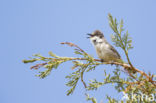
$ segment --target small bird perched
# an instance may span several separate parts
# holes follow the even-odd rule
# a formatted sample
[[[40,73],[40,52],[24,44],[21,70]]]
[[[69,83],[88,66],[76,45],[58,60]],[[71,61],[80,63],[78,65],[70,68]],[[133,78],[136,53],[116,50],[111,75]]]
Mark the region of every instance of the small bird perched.
[[[118,62],[120,60],[121,62],[121,58],[119,54],[113,46],[108,43],[104,37],[103,33],[98,30],[95,30],[92,34],[88,34],[90,39],[96,50],[96,52],[98,56],[101,60],[103,62],[107,62],[112,61],[110,62],[114,61],[112,62]]]

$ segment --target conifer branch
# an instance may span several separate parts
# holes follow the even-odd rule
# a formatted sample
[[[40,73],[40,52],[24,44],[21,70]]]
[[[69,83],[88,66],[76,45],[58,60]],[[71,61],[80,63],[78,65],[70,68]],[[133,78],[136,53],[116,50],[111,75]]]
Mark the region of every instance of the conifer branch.
[[[114,32],[112,36],[112,41],[114,42],[115,46],[120,47],[124,52],[126,56],[128,64],[123,61],[121,62],[111,62],[113,61],[105,62],[101,62],[101,60],[100,59],[96,59],[91,56],[77,45],[69,42],[63,42],[60,44],[65,44],[71,47],[74,47],[75,52],[74,53],[80,56],[76,57],[61,57],[51,52],[49,52],[49,57],[45,57],[39,54],[36,54],[28,60],[23,60],[23,63],[29,63],[40,62],[29,68],[40,71],[38,72],[40,73],[37,76],[43,79],[49,75],[53,69],[57,69],[60,64],[70,61],[73,63],[72,70],[75,71],[65,77],[68,79],[68,81],[66,85],[71,88],[67,91],[67,95],[69,95],[73,93],[76,87],[79,80],[81,81],[84,86],[86,90],[96,90],[100,87],[107,84],[112,84],[116,83],[115,88],[118,92],[122,92],[126,93],[130,95],[131,92],[136,92],[134,93],[140,92],[149,95],[153,93],[156,98],[156,82],[154,79],[154,74],[148,74],[133,66],[130,60],[128,53],[129,50],[133,48],[131,44],[132,40],[129,36],[128,30],[126,33],[123,33],[124,29],[123,28],[123,21],[122,19],[119,25],[118,24],[116,18],[114,20],[110,13],[108,16],[110,26]],[[116,65],[120,67],[123,67],[128,74],[127,78],[121,78],[120,74],[122,73],[120,69],[119,68],[113,69],[113,73],[111,74],[105,72],[107,71],[104,71],[105,79],[101,82],[97,81],[96,79],[92,80],[90,80],[90,83],[85,82],[84,77],[85,73],[87,73],[91,71],[96,69],[97,65],[98,67],[100,65]],[[97,103],[95,98],[93,97],[89,97],[89,95],[86,95],[88,100],[92,101],[93,103]],[[111,103],[118,101],[113,98],[107,96],[108,101]],[[128,100],[126,101],[130,103],[134,101],[132,100]],[[43,71],[42,70],[41,72],[39,68],[45,68]],[[132,73],[136,72],[135,73],[135,74]]]

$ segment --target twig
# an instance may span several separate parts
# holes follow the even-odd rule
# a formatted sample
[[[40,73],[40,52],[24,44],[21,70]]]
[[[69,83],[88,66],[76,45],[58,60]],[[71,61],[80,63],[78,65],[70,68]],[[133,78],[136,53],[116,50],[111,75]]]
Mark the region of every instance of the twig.
[[[124,63],[114,62],[105,62],[102,64],[112,64],[119,65],[125,68],[126,69],[131,69],[135,71],[140,73],[140,74],[145,76],[148,80],[149,81],[156,86],[155,82],[156,82],[156,81],[153,81],[152,79],[153,78],[149,76],[144,72],[134,67],[131,63],[127,52],[126,53],[126,49],[124,47],[124,51],[126,55],[129,65]],[[78,46],[72,43],[68,42],[63,42],[60,44],[66,44],[72,47],[76,47],[77,48],[81,51],[87,54],[85,51]],[[75,60],[85,60],[85,58],[75,58]],[[97,61],[101,61],[102,60],[96,59],[93,60]],[[134,76],[130,74],[130,76],[134,78]],[[123,46],[123,43],[122,44]]]
[[[86,89],[87,87],[87,86],[83,79],[83,73],[85,72],[82,72],[86,70],[83,70],[81,73],[81,81]]]
[[[129,64],[117,62],[103,62],[101,63],[101,59],[100,61],[100,59],[94,59],[94,61],[96,61],[100,62],[100,63],[97,64],[111,64],[112,66],[112,64],[117,65],[119,65],[123,67],[127,70],[132,69],[144,76],[146,77],[149,82],[151,82],[155,87],[156,85],[156,81],[153,80],[153,76],[149,77],[151,76],[149,76],[144,72],[136,68]],[[78,46],[72,43],[68,42],[63,42],[60,44],[66,44],[72,47],[76,47],[77,48],[82,52],[88,55],[87,53]],[[48,62],[46,62],[45,63],[37,64],[36,65],[31,67],[31,69],[37,69],[41,67],[43,67],[43,66],[48,64]],[[68,57],[68,61],[79,60],[88,60],[85,58],[78,58]],[[53,62],[59,60],[63,60],[66,58],[52,58],[52,61],[48,61],[51,62]],[[81,80],[83,83],[86,88],[85,81],[84,83],[83,78],[81,78]],[[133,75],[129,75],[132,77],[133,77]]]
[[[115,65],[119,65],[125,68],[126,69],[131,69],[131,66],[127,64],[123,63],[115,62],[104,62],[99,64],[112,64],[110,65],[114,64]],[[133,68],[135,71],[140,73],[140,74],[145,76],[148,80],[149,81],[153,84],[153,83],[156,83],[156,81],[153,81],[151,77],[150,77],[144,72],[138,69],[133,67]],[[36,64],[36,65],[31,67],[31,69],[37,69],[42,66],[46,65],[48,63],[43,63],[41,64]],[[88,60],[85,58],[75,58],[71,57],[71,59],[69,56],[69,61],[74,60]],[[58,59],[59,60],[65,60],[62,58],[52,58],[56,60]],[[102,62],[101,61],[100,59],[94,59],[94,61]],[[156,85],[156,84],[155,84],[155,85]]]
[[[75,44],[68,42],[62,42],[59,44],[66,44],[72,47],[76,47],[77,48],[82,52],[86,54],[87,54],[85,51]]]

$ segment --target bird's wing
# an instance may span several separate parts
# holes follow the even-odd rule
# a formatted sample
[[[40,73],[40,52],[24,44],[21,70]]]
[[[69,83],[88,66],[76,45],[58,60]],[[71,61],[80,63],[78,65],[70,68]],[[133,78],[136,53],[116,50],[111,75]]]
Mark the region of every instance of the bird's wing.
[[[111,49],[115,54],[116,52],[116,54],[120,60],[121,57],[115,48],[111,45],[108,47],[110,47],[110,51]]]

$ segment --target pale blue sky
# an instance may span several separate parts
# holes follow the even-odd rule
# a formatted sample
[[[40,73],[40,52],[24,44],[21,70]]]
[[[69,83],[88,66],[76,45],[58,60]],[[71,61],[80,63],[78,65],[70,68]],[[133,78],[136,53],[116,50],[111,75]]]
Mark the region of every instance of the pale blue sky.
[[[110,37],[112,31],[109,27],[108,23],[107,14],[110,13],[119,20],[119,19],[124,18],[124,25],[125,29],[128,29],[131,36],[133,40],[134,49],[129,52],[130,58],[133,64],[138,68],[147,72],[151,71],[152,73],[156,73],[155,65],[156,49],[155,45],[156,43],[156,1],[154,0],[0,0],[0,34],[1,35],[0,42],[1,47],[0,58],[1,69],[0,76],[0,103],[86,103],[84,95],[85,91],[83,87],[80,83],[73,95],[69,96],[66,96],[66,92],[68,88],[65,85],[66,81],[65,76],[73,71],[69,68],[71,67],[71,63],[66,63],[60,66],[58,70],[54,70],[51,75],[44,79],[40,79],[34,76],[37,72],[29,69],[31,64],[26,65],[22,63],[22,59],[26,59],[33,54],[40,53],[45,56],[48,56],[48,52],[52,51],[58,55],[63,56],[74,56],[72,48],[65,46],[60,45],[59,43],[67,41],[72,42],[78,45],[90,54],[97,57],[94,49],[91,44],[89,40],[86,39],[86,33],[93,32],[96,28],[102,31],[107,39],[112,44]],[[96,94],[90,93],[97,98],[98,102],[105,101],[105,94],[121,98],[119,95],[115,95],[113,89],[109,88],[101,88]],[[87,74],[87,77],[93,77],[90,75],[94,75],[93,78],[98,77],[96,78],[102,79],[103,73],[100,69],[93,73]],[[120,48],[117,49],[124,59],[123,53]]]

